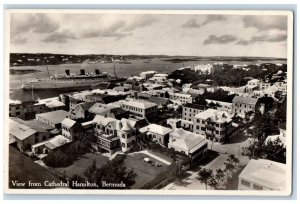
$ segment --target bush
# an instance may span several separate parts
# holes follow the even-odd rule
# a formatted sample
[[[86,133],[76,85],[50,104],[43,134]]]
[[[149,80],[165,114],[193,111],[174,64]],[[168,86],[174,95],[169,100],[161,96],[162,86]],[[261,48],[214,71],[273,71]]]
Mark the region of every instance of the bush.
[[[70,165],[80,156],[90,151],[90,147],[92,147],[87,143],[85,143],[80,141],[77,141],[69,143],[63,145],[58,149],[51,152],[45,157],[42,159],[45,164],[50,167],[54,168],[65,167]]]

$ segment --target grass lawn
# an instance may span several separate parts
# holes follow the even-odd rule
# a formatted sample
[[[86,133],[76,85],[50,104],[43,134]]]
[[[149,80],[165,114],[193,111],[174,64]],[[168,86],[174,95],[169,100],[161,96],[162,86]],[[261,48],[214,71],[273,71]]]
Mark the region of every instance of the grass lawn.
[[[92,164],[95,159],[96,163],[96,165],[99,169],[100,168],[106,164],[108,160],[108,158],[100,154],[99,155],[92,153],[87,153],[82,156],[71,165],[67,167],[59,168],[55,168],[55,170],[65,175],[69,178],[76,174],[76,175],[83,176],[83,173],[88,166],[92,165]]]
[[[155,161],[157,161],[155,159],[150,157],[150,156],[143,154],[139,154],[127,155],[125,162],[126,167],[131,168],[136,172],[137,176],[135,179],[136,183],[131,187],[134,189],[138,189],[140,188],[147,183],[151,181],[162,172],[167,170],[168,165],[167,167],[164,163],[161,167],[153,166],[146,162],[144,162],[143,158],[140,158],[141,156],[150,158],[150,160]]]
[[[9,146],[9,188],[19,188],[14,186],[13,186],[11,181],[15,181],[16,180],[20,182],[24,182],[26,184],[24,188],[51,188],[49,187],[43,186],[44,181],[53,181],[60,182],[60,179],[45,168],[37,164],[29,158],[25,156],[12,146]],[[29,180],[35,183],[41,183],[42,185],[41,187],[29,187],[28,184]]]

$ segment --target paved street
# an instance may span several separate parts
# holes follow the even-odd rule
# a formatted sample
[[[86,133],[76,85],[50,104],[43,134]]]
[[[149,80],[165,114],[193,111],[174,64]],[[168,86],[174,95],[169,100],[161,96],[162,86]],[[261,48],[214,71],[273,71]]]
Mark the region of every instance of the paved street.
[[[241,149],[242,147],[246,147],[249,143],[249,139],[243,136],[241,137],[231,141],[231,143],[226,144],[222,144],[215,142],[214,141],[213,146],[211,141],[208,141],[208,148],[211,149],[211,144],[212,146],[212,150],[217,152],[220,154],[210,162],[203,167],[208,168],[214,170],[219,168],[224,169],[224,163],[227,159],[227,155],[232,154],[234,154],[240,160],[240,164],[247,164],[249,160],[249,158],[241,155]],[[176,182],[171,183],[162,189],[175,190],[179,190],[183,189],[185,190],[189,189],[200,190],[204,190],[206,189],[205,185],[200,183],[198,179],[198,173],[195,169],[194,171],[187,171],[188,176],[184,179],[183,180],[181,184],[174,183]],[[208,189],[210,188],[209,186]]]

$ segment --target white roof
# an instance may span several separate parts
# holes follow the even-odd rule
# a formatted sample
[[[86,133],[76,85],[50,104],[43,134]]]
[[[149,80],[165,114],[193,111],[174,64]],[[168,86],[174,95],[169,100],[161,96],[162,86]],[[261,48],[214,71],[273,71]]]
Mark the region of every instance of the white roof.
[[[228,112],[214,109],[208,109],[204,111],[203,111],[193,117],[198,118],[204,120],[205,120],[209,118],[216,122],[230,122],[232,119],[232,117]]]
[[[165,135],[173,131],[171,130],[173,129],[168,128],[155,124],[151,124],[149,125],[144,127],[140,129],[140,132],[143,133],[147,132],[151,132],[161,135]]]
[[[44,113],[36,114],[36,118],[40,117],[52,122],[54,124],[56,124],[60,123],[68,116],[68,112],[67,112],[63,110],[55,110],[57,111],[48,112]]]
[[[123,104],[126,105],[138,108],[145,109],[146,109],[157,106],[157,104],[155,103],[149,102],[147,101],[135,100],[131,99],[133,100],[125,101],[124,100]]]
[[[247,82],[250,83],[248,82],[252,83],[258,83],[260,81],[257,79],[253,79],[249,81]]]
[[[96,115],[94,119],[93,118],[93,122],[98,123],[96,124],[100,124],[104,126],[105,126],[112,122],[117,122],[118,120],[114,118],[102,116],[103,115]]]
[[[286,172],[286,165],[284,164],[265,159],[261,159],[255,160],[256,159],[251,159],[239,176],[241,178],[246,180],[257,184],[263,186],[273,189],[277,190],[281,190],[285,189],[286,181],[285,183],[286,176],[285,178]]]
[[[204,136],[188,131],[184,130],[181,128],[179,129],[177,129],[170,133],[170,144],[173,146],[175,146],[183,150],[188,151],[191,153],[202,147],[203,145],[207,144],[207,141],[206,141]]]
[[[58,100],[53,100],[45,104],[47,107],[51,108],[64,106],[66,105],[62,102]]]
[[[77,122],[73,120],[68,118],[65,118],[61,123],[66,126],[71,127]]]

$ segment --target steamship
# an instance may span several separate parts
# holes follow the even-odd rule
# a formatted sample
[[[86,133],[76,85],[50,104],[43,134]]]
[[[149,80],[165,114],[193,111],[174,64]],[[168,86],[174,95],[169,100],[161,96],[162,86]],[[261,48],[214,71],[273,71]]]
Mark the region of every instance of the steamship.
[[[83,69],[80,70],[80,74],[76,74],[70,73],[70,70],[65,70],[65,74],[54,77],[50,76],[48,68],[47,69],[49,78],[34,79],[28,82],[22,84],[22,89],[30,89],[28,90],[35,89],[74,89],[89,88],[102,82],[107,82],[111,81],[117,77],[113,77],[107,73],[102,73],[98,70],[100,69],[95,69],[95,73],[85,73],[85,70]]]

